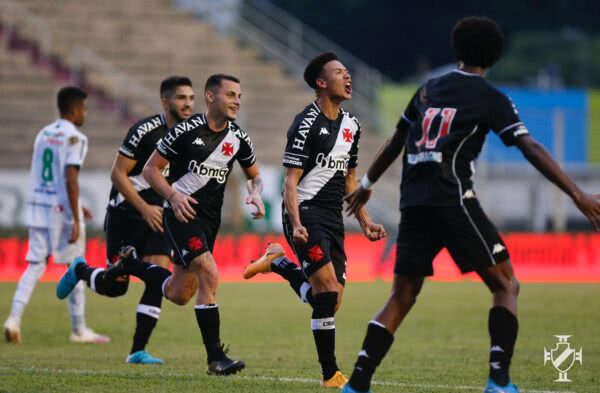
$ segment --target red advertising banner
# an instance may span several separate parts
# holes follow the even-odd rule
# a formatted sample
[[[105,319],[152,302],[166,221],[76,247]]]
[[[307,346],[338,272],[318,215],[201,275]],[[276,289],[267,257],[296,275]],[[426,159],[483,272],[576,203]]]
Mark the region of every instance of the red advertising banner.
[[[600,282],[600,235],[590,234],[546,234],[512,233],[504,236],[517,277],[523,282]],[[395,260],[395,240],[371,243],[362,234],[348,234],[346,238],[347,268],[347,277],[349,281],[371,281],[376,279],[391,280],[393,276],[393,268]],[[265,235],[246,234],[237,236],[231,235],[220,236],[215,247],[214,256],[219,268],[220,280],[224,282],[242,281],[242,273],[246,264],[262,255],[267,244],[271,242],[280,242],[286,249],[288,256],[295,260],[294,256],[282,235]],[[9,282],[18,280],[26,265],[25,256],[27,249],[27,239],[5,238],[0,240],[0,281]],[[436,258],[434,264],[435,275],[431,280],[442,281],[479,280],[475,274],[461,275],[448,253],[444,250]],[[86,257],[89,264],[96,266],[104,266],[106,257],[103,239],[88,239]],[[42,281],[57,281],[67,268],[63,265],[56,265],[50,259]],[[251,282],[280,281],[277,275],[270,274],[256,276]]]

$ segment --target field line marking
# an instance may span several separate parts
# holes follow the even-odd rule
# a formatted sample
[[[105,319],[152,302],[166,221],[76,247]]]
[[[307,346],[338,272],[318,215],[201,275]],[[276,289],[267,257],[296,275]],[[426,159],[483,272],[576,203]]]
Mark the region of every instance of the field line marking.
[[[0,366],[0,370],[10,371],[31,372],[37,372],[53,374],[64,374],[85,375],[98,376],[102,375],[125,376],[147,376],[154,377],[158,375],[169,377],[193,377],[197,374],[175,373],[171,372],[149,373],[134,373],[111,370],[68,369],[38,368],[40,367],[14,367]],[[410,387],[428,389],[453,390],[472,390],[481,391],[483,386],[454,385],[432,384],[406,383],[374,380],[371,384],[381,386],[404,387]],[[262,381],[283,382],[290,382],[318,384],[319,380],[310,378],[292,377],[249,376],[243,375],[235,375],[228,378]],[[560,391],[548,390],[519,389],[524,393],[577,393],[572,391],[558,390]]]

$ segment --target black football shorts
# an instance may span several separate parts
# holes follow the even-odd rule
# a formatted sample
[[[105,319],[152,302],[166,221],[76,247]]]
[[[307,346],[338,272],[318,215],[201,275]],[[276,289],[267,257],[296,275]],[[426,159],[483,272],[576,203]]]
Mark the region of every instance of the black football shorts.
[[[164,233],[157,232],[153,231],[141,217],[133,217],[128,213],[117,207],[108,207],[106,213],[104,226],[106,238],[107,263],[112,263],[116,261],[121,247],[126,245],[130,245],[136,248],[137,253],[140,257],[156,255],[163,255],[171,257],[171,247]]]
[[[194,219],[185,223],[179,222],[176,218],[173,211],[170,207],[163,208],[163,226],[167,237],[173,249],[173,263],[187,267],[192,260],[206,252],[212,252],[220,224],[214,222],[207,218],[203,217],[197,215]]]
[[[481,207],[477,199],[473,198],[463,200],[464,206],[429,206],[407,207],[401,210],[401,219],[398,232],[396,262],[394,272],[399,275],[410,276],[433,276],[433,259],[445,247],[463,274],[469,272],[489,267],[509,259],[509,254],[505,244],[500,235]]]
[[[299,210],[301,223],[307,229],[309,237],[306,244],[298,244],[293,242],[293,228],[284,208],[283,221],[284,234],[288,243],[294,251],[305,276],[309,277],[328,263],[332,261],[337,280],[341,285],[345,285],[346,277],[346,255],[344,249],[344,228],[342,214],[322,207],[301,205]]]

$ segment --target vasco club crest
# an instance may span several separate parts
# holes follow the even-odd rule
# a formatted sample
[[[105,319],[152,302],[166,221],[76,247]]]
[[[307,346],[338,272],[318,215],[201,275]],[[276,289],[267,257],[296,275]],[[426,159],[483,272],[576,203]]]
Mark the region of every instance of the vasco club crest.
[[[554,382],[572,382],[567,378],[567,373],[577,361],[582,365],[582,347],[578,352],[574,349],[570,347],[568,340],[571,335],[554,335],[559,339],[555,347],[549,351],[544,348],[544,366],[549,360],[559,373],[559,378]]]

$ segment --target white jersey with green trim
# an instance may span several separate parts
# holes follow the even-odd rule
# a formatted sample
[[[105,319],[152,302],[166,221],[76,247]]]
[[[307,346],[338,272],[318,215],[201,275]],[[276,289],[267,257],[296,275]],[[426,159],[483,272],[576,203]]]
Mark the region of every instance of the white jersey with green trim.
[[[45,228],[59,224],[56,220],[58,215],[59,221],[69,222],[73,219],[66,189],[65,168],[70,165],[82,167],[88,148],[88,138],[76,128],[74,124],[64,119],[59,119],[45,127],[36,136],[32,157],[30,175],[30,188],[26,206],[25,219],[26,225],[30,227]]]

